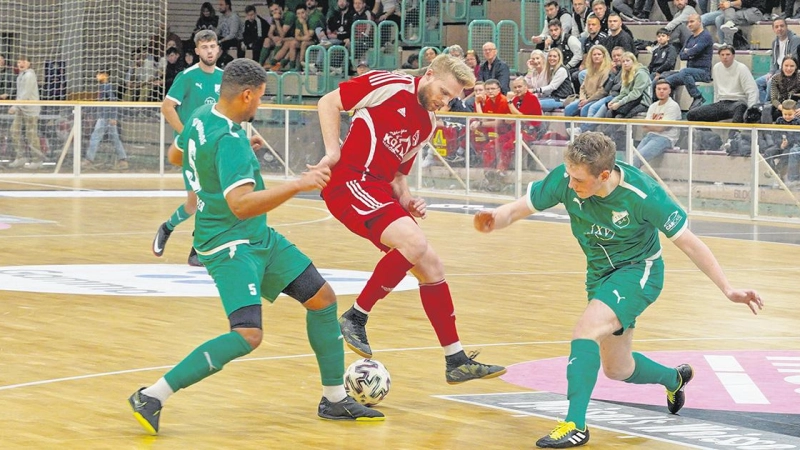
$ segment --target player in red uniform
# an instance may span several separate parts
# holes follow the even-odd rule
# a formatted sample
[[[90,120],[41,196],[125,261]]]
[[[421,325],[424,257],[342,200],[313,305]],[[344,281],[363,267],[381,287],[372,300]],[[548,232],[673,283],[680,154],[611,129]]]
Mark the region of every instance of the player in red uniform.
[[[444,274],[444,266],[413,217],[424,218],[426,214],[425,200],[411,195],[406,179],[419,149],[431,136],[435,127],[435,111],[475,83],[474,72],[458,59],[445,54],[435,58],[424,75],[416,78],[407,75],[378,71],[373,71],[340,84],[338,89],[326,95],[317,103],[326,153],[317,167],[326,166],[332,169],[331,179],[322,195],[331,213],[351,231],[369,240],[386,254],[378,263],[364,289],[357,298],[354,306],[339,318],[344,340],[353,351],[368,359],[372,355],[365,329],[368,316],[376,302],[386,296],[410,271],[420,281],[420,295],[424,309],[445,352],[447,383],[455,384],[478,378],[492,378],[506,373],[505,367],[482,364],[474,360],[475,354],[467,356],[462,348],[456,328],[453,302]],[[354,110],[349,132],[340,148],[339,137],[341,112]]]

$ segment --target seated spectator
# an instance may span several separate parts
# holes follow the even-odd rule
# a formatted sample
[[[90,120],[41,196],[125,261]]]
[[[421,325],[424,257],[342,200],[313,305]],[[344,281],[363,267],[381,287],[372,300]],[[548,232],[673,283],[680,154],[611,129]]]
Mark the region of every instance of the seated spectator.
[[[380,23],[387,20],[391,21],[397,24],[399,30],[401,26],[401,21],[400,0],[376,0],[373,12],[377,17],[376,22]]]
[[[718,10],[704,14],[703,13],[702,22],[703,27],[713,24],[716,26],[720,45],[724,44],[733,45],[733,37],[739,31],[741,27],[751,25],[763,19],[764,14],[767,13],[765,0],[737,0],[733,1],[723,0],[718,2]]]
[[[326,24],[326,38],[321,40],[320,44],[326,47],[333,45],[342,45],[349,48],[353,13],[349,0],[338,0],[336,10],[332,10],[329,14],[328,20]],[[322,54],[317,65],[321,65]],[[376,5],[380,4],[376,1]]]
[[[714,91],[714,103],[698,107],[689,111],[686,119],[690,121],[715,122],[730,119],[735,123],[743,123],[744,114],[748,107],[758,104],[758,90],[752,74],[747,66],[740,62],[734,60],[735,50],[731,45],[724,45],[717,50],[721,61],[714,65],[712,72]]]
[[[650,92],[652,88],[651,84],[650,75],[646,68],[641,64],[633,53],[625,52],[622,56],[622,71],[621,76],[622,84],[620,93],[608,103],[608,108],[611,112],[611,118],[633,118],[638,114],[646,111],[650,105],[652,100]]]
[[[604,86],[609,76],[612,66],[612,62],[609,54],[605,47],[601,45],[595,45],[590,51],[587,60],[586,77],[580,88],[578,100],[571,103],[566,106],[564,112],[565,116],[576,116],[587,117],[589,112],[589,108],[597,101],[606,96],[606,92]]]
[[[317,0],[307,0],[305,2],[308,18],[308,26],[314,33],[314,38],[313,40],[314,44],[321,44],[323,40],[327,42],[326,27],[326,20],[325,15],[319,6]],[[301,58],[306,57],[303,54]]]
[[[563,64],[563,58],[559,49],[549,49],[547,56],[547,85],[540,87],[533,91],[539,98],[543,111],[552,111],[563,106],[563,101],[568,97],[575,94],[573,84],[569,78],[569,74],[566,68]]]
[[[353,0],[353,14],[352,19],[354,26],[352,30],[351,38],[354,43],[354,59],[359,60],[364,59],[366,52],[374,47],[373,28],[365,24],[354,25],[356,21],[362,21],[375,22],[375,17],[370,9],[368,9],[364,0]]]
[[[681,49],[689,37],[693,33],[687,28],[687,24],[689,16],[698,14],[696,10],[688,4],[688,0],[674,0],[674,3],[677,10],[674,18],[664,27],[670,34],[670,43],[674,45],[677,49]]]
[[[771,98],[770,91],[770,81],[772,77],[781,71],[781,65],[785,57],[791,55],[796,55],[800,46],[800,36],[795,35],[787,26],[786,20],[781,18],[776,18],[772,24],[772,29],[776,36],[772,43],[772,48],[770,69],[768,73],[756,79],[756,82],[759,89],[759,98],[762,103]],[[777,120],[777,115],[773,120]]]
[[[403,69],[413,69],[415,70],[420,68],[419,63],[419,55],[415,53],[413,53],[408,56],[407,61],[400,67]]]
[[[548,25],[549,31],[549,36],[545,42],[545,50],[549,51],[552,47],[561,50],[564,60],[564,64],[567,68],[570,74],[578,72],[584,57],[582,47],[579,39],[562,31],[561,23],[556,19],[552,19]]]
[[[603,0],[593,0],[591,4],[592,4],[592,11],[595,16],[600,20],[601,27],[600,31],[607,35],[609,34],[608,23],[607,24],[608,16],[608,8],[607,3]]]
[[[785,100],[796,100],[800,99],[800,73],[798,73],[798,58],[790,55],[785,57],[783,61],[780,73],[772,77],[770,91],[771,96],[770,103],[765,109],[766,123],[772,123],[782,115],[782,105]]]
[[[482,160],[484,168],[495,168],[497,157],[500,152],[500,148],[498,136],[506,133],[510,130],[510,126],[504,121],[499,119],[481,119],[470,123],[471,129],[480,128],[480,132],[486,135],[486,140],[476,144],[476,149]],[[507,97],[503,94],[498,80],[490,79],[485,82],[485,94],[480,102],[477,96],[475,105],[476,113],[483,114],[510,114],[509,103]],[[498,170],[505,170],[498,165]]]
[[[113,167],[116,170],[124,170],[129,168],[126,154],[118,133],[118,115],[119,109],[115,107],[102,107],[97,109],[97,120],[93,131],[90,138],[89,148],[81,164],[81,169],[89,169],[93,167],[93,163],[100,143],[107,133],[114,146],[117,156],[117,160]],[[109,83],[109,75],[107,70],[101,70],[97,73],[96,78],[99,84],[98,101],[109,101],[113,102],[118,101],[115,88]]]
[[[466,51],[465,56],[465,62],[467,66],[473,69],[476,78],[477,80],[480,69],[481,62],[475,50],[470,49]]]
[[[548,84],[547,73],[546,57],[543,51],[537,49],[532,51],[530,56],[526,63],[528,69],[524,78],[528,87],[529,91],[534,92]]]
[[[680,129],[672,126],[661,126],[649,124],[642,127],[647,133],[637,147],[637,151],[644,160],[649,162],[669,149],[674,147],[680,135]],[[665,79],[659,79],[654,86],[657,100],[648,107],[646,119],[650,121],[680,121],[682,114],[680,106],[671,97],[671,86]],[[638,155],[634,157],[633,164],[637,168],[642,166],[643,162]]]
[[[497,56],[497,47],[492,41],[484,43],[482,48],[485,59],[480,67],[477,79],[481,81],[487,81],[490,79],[496,79],[500,84],[501,88],[501,92],[508,92],[510,80],[510,70],[508,65]]]
[[[180,56],[180,53],[177,48],[168,48],[166,55],[166,66],[164,70],[165,78],[165,92],[168,92],[178,74],[186,68],[184,61]]]
[[[648,47],[648,51],[652,54],[651,60],[648,66],[652,81],[662,77],[663,75],[673,71],[677,62],[677,51],[674,46],[670,44],[670,32],[666,28],[662,28],[657,31],[656,40],[656,46]]]
[[[590,106],[587,117],[601,118],[605,118],[608,112],[607,104],[620,93],[622,85],[621,75],[622,69],[622,56],[625,50],[620,47],[616,47],[611,53],[612,67],[603,89],[607,95]],[[583,124],[584,131],[593,130],[596,124]],[[580,133],[581,129],[579,127],[572,135]]]
[[[257,13],[255,5],[248,5],[245,9],[246,17],[244,24],[244,28],[242,42],[244,48],[252,51],[252,59],[264,63],[261,59],[262,50],[264,45],[264,41],[268,38],[269,23]]]
[[[433,60],[438,54],[437,49],[430,47],[426,47],[422,53],[422,57],[423,63],[425,67],[429,66]]]
[[[540,116],[543,114],[538,98],[527,89],[527,85],[523,77],[519,76],[512,81],[512,92],[508,93],[509,104],[509,108],[511,115]],[[514,130],[500,135],[501,160],[497,170],[506,170],[509,166],[514,153],[516,138],[516,134]],[[523,140],[537,140],[541,131],[542,122],[533,120],[520,123]]]
[[[558,20],[563,33],[568,36],[572,34],[573,22],[572,14],[565,9],[559,6],[558,0],[549,0],[545,5],[545,20],[542,28],[542,32],[537,36],[532,36],[531,41],[535,44],[543,44],[549,38],[549,26],[552,20]]]
[[[124,79],[125,83],[125,101],[137,101],[141,102],[150,101],[157,101],[153,96],[153,92],[156,85],[158,71],[155,62],[147,55],[143,53],[139,53],[134,56],[134,65],[128,71]]]
[[[607,36],[604,32],[600,31],[601,27],[600,22],[594,14],[591,14],[587,19],[587,33],[584,39],[582,48],[584,55],[588,55],[591,48],[596,45],[605,45]],[[581,69],[577,74],[573,72],[571,76],[576,91],[580,91],[580,87],[583,83],[586,76],[586,70],[585,57],[581,64],[580,69]],[[609,53],[607,48],[606,53]]]
[[[270,70],[274,71],[291,70],[295,69],[295,64],[298,50],[300,46],[299,42],[295,38],[295,32],[297,19],[294,12],[284,11],[283,6],[281,1],[275,0],[269,7],[272,18],[272,24],[269,29],[268,34],[269,39],[265,41],[265,48],[271,49],[272,53],[265,61],[264,66]]]
[[[370,69],[368,64],[367,61],[361,60],[358,64],[356,68],[356,76],[360,76],[368,72]]]
[[[233,11],[231,0],[220,0],[219,5],[220,11],[219,26],[218,24],[217,34],[219,37],[219,43],[222,53],[226,53],[229,49],[233,48],[237,50],[237,57],[244,57],[244,53],[240,46],[242,38],[243,27],[240,18],[237,13]]]
[[[613,11],[618,12],[625,21],[632,21],[649,20],[650,14],[652,10],[654,0],[613,0],[610,5]]]
[[[444,53],[458,58],[462,60],[466,59],[465,58],[465,55],[463,49],[460,45],[456,44],[449,46],[445,49]]]
[[[666,77],[675,93],[676,88],[682,85],[686,86],[687,93],[694,99],[689,109],[691,110],[702,105],[704,100],[695,82],[711,82],[711,64],[713,49],[711,35],[702,27],[699,16],[696,14],[689,17],[687,26],[692,33],[679,53],[680,59],[687,61],[687,66],[679,71]]]
[[[484,102],[486,93],[485,92],[485,83],[482,81],[476,81],[473,91],[470,95],[464,98],[464,105],[468,108],[468,112],[476,112],[475,104],[479,102]]]
[[[294,68],[298,69],[305,66],[305,55],[308,48],[316,43],[316,38],[314,30],[309,21],[308,12],[305,4],[298,4],[295,9],[296,22],[295,31],[295,39],[299,44],[299,50],[297,53]],[[356,57],[359,58],[363,57],[363,52]]]
[[[201,7],[201,12],[200,16],[196,22],[196,25],[188,42],[190,44],[187,48],[187,53],[193,53],[189,50],[194,50],[194,38],[197,32],[204,30],[210,30],[216,32],[218,27],[219,19],[211,3],[209,2],[204,2]]]
[[[622,20],[618,14],[614,12],[608,13],[608,36],[603,44],[604,44],[609,52],[618,46],[623,48],[626,52],[635,53],[637,52],[633,40],[632,34],[623,30]]]
[[[586,33],[586,21],[591,13],[591,9],[589,8],[587,2],[590,0],[573,0],[572,3],[573,10],[572,12],[573,26],[570,34],[582,40]]]

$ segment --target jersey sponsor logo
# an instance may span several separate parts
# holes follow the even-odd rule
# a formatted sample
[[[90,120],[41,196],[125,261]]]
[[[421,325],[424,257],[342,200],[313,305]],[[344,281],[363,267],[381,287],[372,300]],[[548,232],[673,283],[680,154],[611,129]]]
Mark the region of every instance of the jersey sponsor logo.
[[[615,236],[615,231],[600,225],[592,224],[589,232],[587,233],[593,236],[600,240],[607,241],[612,240]]]
[[[675,212],[671,213],[664,225],[664,229],[667,231],[671,231],[683,218],[682,214],[678,211],[673,211]]]
[[[185,264],[97,264],[95,265],[56,265],[0,266],[0,291],[32,292],[49,294],[123,296],[166,297],[210,297],[215,298],[219,296],[213,280],[204,268],[191,267]],[[323,278],[331,284],[335,292],[340,295],[355,295],[361,292],[372,272],[317,268]],[[418,280],[407,275],[393,290],[397,292],[414,290],[418,289]]]
[[[629,213],[625,211],[620,212],[612,211],[612,221],[615,226],[619,228],[624,228],[630,224],[630,220]]]
[[[219,94],[220,92],[221,84],[215,84],[215,88],[214,89],[216,94]]]
[[[217,103],[217,101],[215,98],[211,97],[207,97],[204,102],[204,104],[209,105],[213,105]]]
[[[412,137],[407,135],[408,131],[409,130],[404,129],[397,131],[391,131],[385,134],[383,140],[383,145],[399,159],[401,161],[414,145],[412,142]],[[419,137],[417,132],[413,139],[418,141]]]

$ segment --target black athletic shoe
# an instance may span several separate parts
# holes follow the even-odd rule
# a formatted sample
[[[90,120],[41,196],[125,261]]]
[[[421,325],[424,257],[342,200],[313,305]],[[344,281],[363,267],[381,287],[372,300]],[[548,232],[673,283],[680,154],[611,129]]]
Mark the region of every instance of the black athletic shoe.
[[[323,396],[318,407],[318,415],[322,418],[332,420],[376,421],[381,421],[385,420],[384,414],[380,412],[356,402],[352,397],[348,396],[338,402],[331,402]]]
[[[188,265],[196,267],[202,267],[204,266],[202,262],[200,262],[196,251],[194,247],[192,247],[187,261]]]
[[[351,307],[349,310],[342,314],[338,321],[340,326],[341,332],[344,340],[350,349],[363,358],[372,358],[372,352],[367,339],[365,328],[368,316],[359,313]],[[363,319],[359,316],[365,316]]]
[[[162,256],[165,249],[166,244],[171,234],[172,230],[167,229],[166,222],[161,224],[157,232],[153,241],[152,248],[153,254],[158,257]]]
[[[148,432],[153,435],[157,435],[159,428],[159,424],[160,414],[162,407],[161,403],[158,399],[145,395],[141,391],[146,388],[142,387],[129,397],[128,401],[133,411],[134,416],[141,426]]]
[[[475,360],[479,352],[470,353],[468,360],[462,364],[452,367],[448,365],[446,369],[446,380],[448,384],[457,384],[476,379],[487,379],[497,377],[506,373],[506,367],[495,365],[489,365],[480,363]]]
[[[580,446],[586,444],[589,440],[590,434],[587,426],[582,430],[577,428],[574,422],[560,422],[558,426],[548,435],[543,437],[536,442],[536,446],[540,448],[568,448]]]
[[[667,398],[667,404],[669,412],[673,414],[677,414],[685,404],[685,396],[684,387],[693,379],[693,370],[691,366],[687,364],[683,364],[676,367],[680,381],[678,388],[674,391],[666,390]]]

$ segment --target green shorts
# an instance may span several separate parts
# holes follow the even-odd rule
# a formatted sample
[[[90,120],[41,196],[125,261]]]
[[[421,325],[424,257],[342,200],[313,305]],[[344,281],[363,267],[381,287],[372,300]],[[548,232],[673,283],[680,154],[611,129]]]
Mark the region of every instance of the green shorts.
[[[311,260],[293,244],[280,234],[272,230],[269,237],[265,241],[255,244],[239,244],[210,255],[198,255],[199,259],[205,266],[215,283],[227,315],[245,306],[260,304],[262,297],[271,302],[311,264]]]
[[[659,258],[654,260],[639,262],[621,267],[592,283],[587,283],[588,300],[597,299],[609,306],[613,310],[623,328],[617,331],[615,335],[622,334],[626,329],[635,327],[636,318],[643,313],[645,309],[657,299],[663,289],[664,275],[664,266],[663,259]]]

